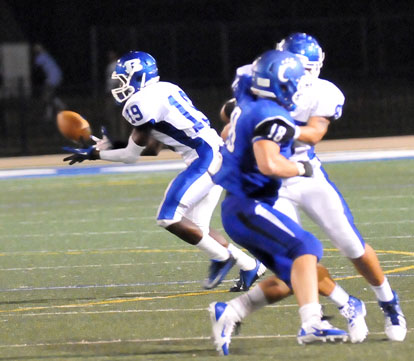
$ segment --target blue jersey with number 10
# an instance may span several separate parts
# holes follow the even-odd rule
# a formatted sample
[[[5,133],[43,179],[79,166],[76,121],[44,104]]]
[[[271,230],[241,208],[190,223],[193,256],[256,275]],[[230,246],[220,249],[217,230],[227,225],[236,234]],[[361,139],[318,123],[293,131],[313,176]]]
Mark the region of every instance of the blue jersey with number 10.
[[[232,113],[230,130],[224,146],[221,150],[222,158],[222,164],[220,168],[213,176],[214,182],[220,185],[230,193],[242,197],[254,198],[272,204],[277,197],[277,192],[281,184],[281,179],[270,177],[262,174],[258,169],[253,150],[253,143],[264,139],[276,142],[280,147],[280,153],[287,158],[291,155],[291,147],[293,142],[294,128],[294,122],[287,111],[273,100],[253,97],[242,99]]]

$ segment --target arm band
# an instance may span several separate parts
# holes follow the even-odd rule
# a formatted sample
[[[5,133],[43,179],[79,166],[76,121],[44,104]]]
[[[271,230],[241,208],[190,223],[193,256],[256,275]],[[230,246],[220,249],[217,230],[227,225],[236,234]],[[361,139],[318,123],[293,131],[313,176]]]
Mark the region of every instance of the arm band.
[[[103,150],[99,152],[100,159],[110,161],[116,162],[131,163],[135,163],[138,159],[145,148],[136,144],[130,136],[128,144],[125,148],[108,150]]]
[[[295,126],[295,132],[293,138],[294,140],[298,139],[301,133],[301,130],[299,126]]]

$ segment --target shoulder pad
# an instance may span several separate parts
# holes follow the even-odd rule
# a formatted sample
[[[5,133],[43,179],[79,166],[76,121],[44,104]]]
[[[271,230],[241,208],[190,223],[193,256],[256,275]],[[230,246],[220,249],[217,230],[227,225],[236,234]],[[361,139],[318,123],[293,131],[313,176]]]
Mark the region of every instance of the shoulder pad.
[[[317,98],[317,102],[310,115],[313,116],[321,116],[329,118],[335,120],[341,117],[342,113],[342,108],[344,104],[345,97],[341,90],[334,84],[326,80],[322,79],[318,79],[314,84]]]

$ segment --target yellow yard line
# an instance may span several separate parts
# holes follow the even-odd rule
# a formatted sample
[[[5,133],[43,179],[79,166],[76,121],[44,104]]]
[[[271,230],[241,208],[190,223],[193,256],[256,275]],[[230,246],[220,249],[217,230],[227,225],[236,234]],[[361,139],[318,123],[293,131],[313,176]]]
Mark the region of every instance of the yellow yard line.
[[[146,301],[160,299],[169,299],[189,297],[200,296],[212,294],[217,294],[230,292],[227,290],[210,290],[208,291],[192,292],[188,293],[169,295],[164,296],[146,297],[138,297],[127,299],[122,299],[108,300],[78,304],[59,305],[45,306],[30,307],[20,308],[9,310],[0,310],[0,313],[11,313],[28,311],[50,309],[75,308],[87,307],[94,306],[116,304],[135,302],[142,301]]]
[[[126,299],[105,300],[101,301],[76,304],[44,306],[19,308],[10,310],[0,310],[0,313],[12,313],[39,310],[51,309],[74,308],[88,307],[95,306],[126,303],[143,301],[171,299],[188,297],[201,296],[212,294],[228,293],[228,290],[209,290],[207,291],[185,293],[181,293],[163,296],[145,297],[138,297]],[[119,252],[150,253],[173,252],[198,252],[198,250],[186,250],[182,249],[170,250],[153,249],[153,250],[124,250]],[[391,250],[376,250],[376,252],[401,255],[414,255],[414,252],[399,251]],[[414,265],[391,269],[383,273],[389,274],[406,271],[414,269]],[[360,278],[363,276],[357,275],[341,277],[334,278],[335,281]],[[83,251],[77,252],[61,252],[61,254],[79,254]],[[56,252],[41,253],[41,254],[52,255],[59,254]],[[337,249],[325,249],[325,251],[333,252],[337,252]],[[87,251],[86,253],[99,253],[96,251]],[[104,251],[104,253],[112,253],[109,251]]]

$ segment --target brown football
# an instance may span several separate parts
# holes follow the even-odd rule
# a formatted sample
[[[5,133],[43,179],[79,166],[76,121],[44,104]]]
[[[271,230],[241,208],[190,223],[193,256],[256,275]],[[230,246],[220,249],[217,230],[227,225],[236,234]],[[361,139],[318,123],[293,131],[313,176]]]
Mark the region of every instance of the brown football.
[[[91,129],[88,121],[79,114],[73,111],[64,110],[58,113],[57,116],[57,126],[61,134],[66,138],[75,142],[79,142],[82,138],[86,142],[90,139]]]

